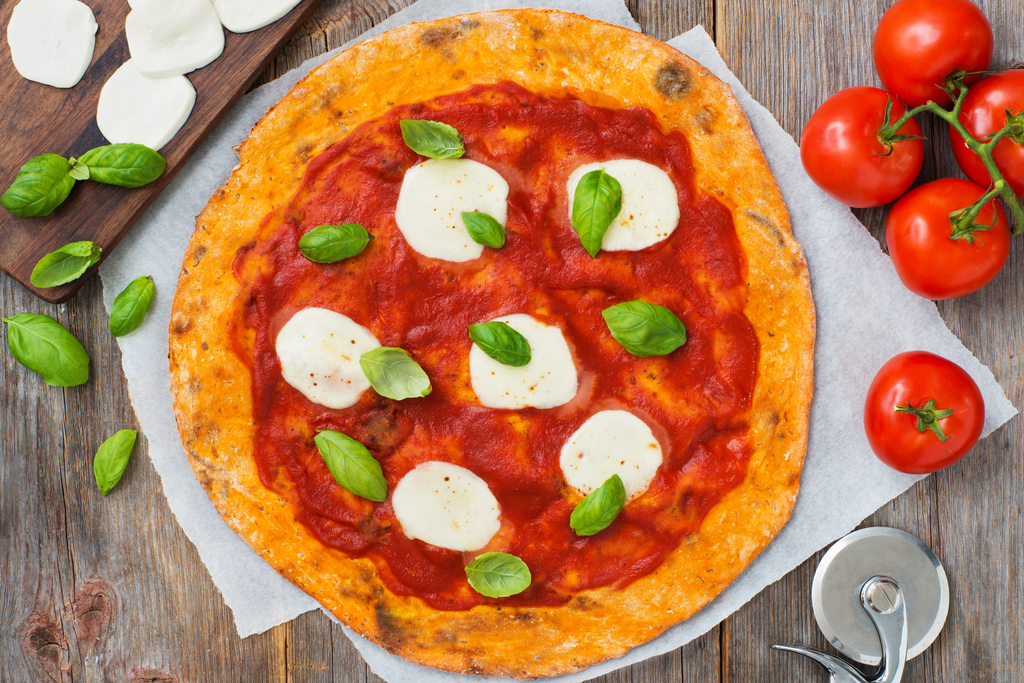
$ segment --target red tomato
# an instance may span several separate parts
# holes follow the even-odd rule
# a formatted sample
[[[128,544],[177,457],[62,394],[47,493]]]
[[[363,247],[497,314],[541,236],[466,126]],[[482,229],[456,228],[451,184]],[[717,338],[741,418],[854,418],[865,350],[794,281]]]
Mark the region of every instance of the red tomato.
[[[884,122],[886,105],[892,98],[883,90],[870,87],[853,87],[841,91],[826,100],[812,115],[803,130],[800,143],[801,159],[806,172],[817,185],[837,201],[853,207],[873,207],[891,202],[908,189],[920,170],[923,158],[923,143],[919,138],[892,143],[892,153],[886,156],[890,148],[878,138]],[[910,120],[897,132],[901,135],[922,135],[916,120]],[[891,122],[898,120],[906,110],[900,103],[893,100]]]
[[[1024,113],[1024,69],[1016,69],[982,79],[970,89],[964,101],[960,119],[971,134],[977,139],[1002,129],[1005,125],[1007,108],[1014,114]],[[1004,137],[996,146],[993,152],[994,160],[1015,194],[1024,197],[1024,145],[1008,137]],[[971,180],[984,187],[991,187],[991,179],[980,158],[967,147],[959,133],[951,125],[950,139],[953,152],[960,167]]]
[[[983,12],[969,0],[900,0],[886,11],[879,23],[873,40],[873,53],[876,70],[886,90],[894,94],[907,106],[916,107],[931,100],[942,106],[950,104],[952,99],[938,86],[943,84],[947,76],[957,71],[978,72],[987,70],[992,57],[994,40],[991,27]],[[979,77],[975,76],[964,80],[969,83]]]
[[[924,351],[912,351],[896,355],[882,366],[869,387],[864,410],[864,424],[870,447],[881,461],[899,471],[914,474],[933,472],[954,463],[973,447],[980,436],[985,416],[984,399],[973,379],[956,364],[940,356]],[[909,412],[897,412],[896,407],[906,408],[908,403],[925,414],[947,414],[932,421],[937,427],[935,432],[927,426],[927,417],[919,422],[918,416]]]
[[[1001,206],[994,200],[983,207],[975,222],[985,225],[991,224],[995,210],[996,222],[991,229],[974,233],[973,245],[965,238],[951,239],[952,226],[949,216],[951,212],[968,207],[986,192],[982,187],[963,179],[940,179],[915,188],[897,201],[887,216],[885,230],[889,253],[900,279],[908,289],[925,298],[941,300],[963,296],[982,287],[998,274],[1008,259],[1010,242],[1007,218]]]

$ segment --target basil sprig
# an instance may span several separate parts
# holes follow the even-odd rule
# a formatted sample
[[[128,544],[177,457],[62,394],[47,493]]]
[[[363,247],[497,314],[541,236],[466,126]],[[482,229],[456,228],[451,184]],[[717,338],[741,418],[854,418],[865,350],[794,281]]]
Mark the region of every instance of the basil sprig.
[[[503,246],[506,240],[506,232],[504,227],[494,218],[488,214],[481,212],[462,212],[461,216],[463,223],[472,239],[479,244],[497,249]]]
[[[118,143],[95,148],[85,153],[77,160],[88,167],[89,179],[104,183],[130,188],[136,188],[156,180],[165,170],[166,162],[158,152],[141,144],[129,143]]]
[[[89,376],[89,357],[83,347],[73,335],[49,316],[34,314],[22,313],[2,320],[8,324],[7,331],[8,345],[14,359],[27,368],[40,374],[49,386],[77,386],[85,383]]]
[[[515,367],[520,367],[529,363],[531,359],[531,348],[525,337],[506,323],[498,320],[484,323],[471,324],[468,328],[470,338],[487,356],[502,364]]]
[[[376,502],[383,502],[387,495],[387,483],[380,464],[363,444],[340,432],[332,430],[323,430],[314,437],[315,444],[329,470],[337,483],[357,496]]]
[[[403,349],[390,347],[378,347],[362,354],[359,361],[362,370],[376,392],[383,396],[397,400],[427,396],[432,390],[430,381],[423,369]]]
[[[120,480],[128,464],[137,436],[137,431],[129,429],[124,429],[119,431],[102,443],[94,458],[93,469],[96,481],[101,494],[105,496]]]
[[[602,240],[608,228],[621,211],[621,187],[618,181],[607,173],[604,169],[599,169],[587,173],[581,178],[575,190],[572,208],[571,221],[572,226],[579,236],[583,247],[594,258],[601,248]]]
[[[434,159],[447,159],[460,157],[464,154],[465,150],[462,136],[456,129],[446,124],[434,121],[410,119],[402,119],[400,124],[403,140],[415,153]]]
[[[111,334],[116,337],[124,336],[137,329],[141,324],[152,302],[155,292],[155,286],[152,276],[143,276],[134,280],[121,292],[114,299],[111,309],[109,327]]]
[[[342,225],[322,225],[314,228],[301,237],[298,244],[301,252],[306,258],[317,263],[333,263],[360,254],[373,238],[366,229],[357,224],[344,224]]]
[[[625,504],[626,498],[624,485],[618,474],[613,475],[576,505],[570,516],[570,526],[578,536],[591,536],[606,528],[614,521]]]
[[[532,580],[531,572],[525,562],[514,555],[497,552],[489,552],[476,557],[465,569],[469,584],[477,592],[487,597],[497,598],[506,597],[520,593],[528,588]]]
[[[66,200],[75,184],[75,179],[71,174],[72,165],[67,159],[55,154],[44,154],[33,158],[26,162],[17,173],[15,181],[0,197],[0,205],[15,215],[21,217],[33,217],[48,216],[61,204]]]
[[[52,288],[76,280],[89,268],[100,260],[102,249],[91,241],[80,241],[67,244],[55,251],[48,254],[38,261],[30,276],[30,281],[33,286],[40,288]]]
[[[670,353],[686,342],[686,330],[681,320],[666,307],[637,300],[619,304],[606,309],[601,313],[613,337],[630,353],[639,357],[662,355]]]

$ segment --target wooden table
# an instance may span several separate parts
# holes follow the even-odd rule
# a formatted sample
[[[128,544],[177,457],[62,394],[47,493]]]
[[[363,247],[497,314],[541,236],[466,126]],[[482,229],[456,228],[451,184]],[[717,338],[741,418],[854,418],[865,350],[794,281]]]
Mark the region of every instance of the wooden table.
[[[231,616],[193,548],[171,516],[144,445],[138,446],[118,490],[106,498],[98,496],[90,466],[97,445],[116,429],[136,426],[116,343],[108,332],[99,279],[94,277],[74,300],[59,306],[44,303],[0,273],[0,316],[27,312],[51,314],[79,338],[92,357],[92,380],[82,388],[54,389],[13,361],[4,343],[0,357],[0,682],[71,681],[154,682],[364,681],[375,678],[339,629],[321,613],[310,613],[266,633],[239,640]],[[964,461],[921,482],[864,522],[902,528],[922,538],[942,559],[950,579],[952,598],[947,625],[935,645],[909,664],[905,681],[1020,682],[1024,668],[1024,448],[1023,419],[1017,418],[975,447]],[[841,87],[876,83],[870,48],[873,31],[889,0],[628,0],[629,9],[647,34],[666,40],[700,22],[742,83],[796,137],[816,105]],[[768,649],[773,642],[827,647],[812,617],[809,592],[820,552],[710,632],[683,648],[599,679],[691,683],[825,681],[825,675],[813,665]],[[1024,405],[1024,257],[1018,237],[1005,270],[984,291],[938,306],[948,325],[994,374],[1016,407]],[[348,41],[406,5],[412,0],[326,0],[260,79],[266,82],[312,56]],[[1024,62],[1024,8],[1019,0],[986,0],[981,3],[996,31],[996,65]],[[941,128],[922,116],[926,134],[933,140],[920,181],[958,173]],[[873,236],[880,238],[885,212],[879,209],[857,212]]]

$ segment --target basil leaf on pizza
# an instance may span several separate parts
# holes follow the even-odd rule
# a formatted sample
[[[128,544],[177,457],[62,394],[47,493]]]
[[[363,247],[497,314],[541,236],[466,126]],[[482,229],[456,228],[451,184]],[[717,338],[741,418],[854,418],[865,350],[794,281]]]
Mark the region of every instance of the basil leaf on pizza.
[[[599,169],[587,173],[581,178],[576,188],[573,200],[571,218],[572,227],[576,231],[585,250],[594,258],[600,250],[603,238],[608,228],[621,211],[622,205],[621,199],[622,193],[620,183],[603,169]]]
[[[472,239],[477,243],[497,249],[503,246],[506,240],[506,230],[498,221],[488,214],[481,212],[475,211],[473,212],[462,212],[461,216],[463,223]]]
[[[68,197],[77,180],[71,175],[72,165],[68,159],[56,154],[44,154],[32,158],[19,169],[14,182],[0,197],[0,205],[15,215],[21,217],[49,216]]]
[[[124,336],[135,330],[141,325],[155,295],[155,286],[152,276],[143,276],[134,280],[121,292],[116,296],[111,307],[109,326],[111,334],[116,337]]]
[[[95,478],[101,494],[105,496],[120,480],[128,464],[137,436],[137,431],[130,429],[122,429],[103,442],[94,457],[93,468]]]
[[[103,183],[129,188],[135,188],[148,184],[161,176],[166,167],[166,161],[158,152],[144,145],[132,143],[118,143],[95,148],[86,152],[77,161],[87,166],[90,179]]]
[[[423,369],[403,349],[390,347],[378,347],[361,354],[359,361],[360,367],[375,391],[383,396],[397,400],[427,396],[432,390],[430,381]]]
[[[34,268],[30,276],[30,281],[33,286],[41,288],[52,288],[76,280],[90,267],[100,260],[102,249],[91,241],[80,241],[67,244],[41,258]]]
[[[400,125],[403,139],[410,149],[423,156],[434,159],[449,159],[461,157],[465,151],[462,135],[454,128],[441,122],[413,119],[402,119]]]
[[[495,598],[507,597],[520,593],[530,586],[532,578],[529,568],[522,560],[514,555],[498,552],[489,552],[476,557],[465,569],[468,582],[473,589],[484,596]]]
[[[357,224],[344,224],[342,225],[321,225],[308,232],[301,237],[298,244],[301,252],[309,260],[322,264],[334,263],[361,253],[373,238],[366,229]]]
[[[492,321],[484,323],[471,324],[468,328],[470,338],[486,355],[500,363],[514,367],[520,367],[528,364],[531,359],[531,348],[526,338],[505,322],[497,321]]]
[[[636,300],[615,305],[604,310],[602,315],[613,337],[631,354],[640,357],[667,355],[686,342],[686,330],[681,320],[667,308],[656,304]]]
[[[337,483],[355,495],[376,502],[383,502],[387,496],[387,484],[380,464],[363,444],[340,432],[332,430],[322,430],[314,438],[315,444],[329,470]]]
[[[626,503],[626,494],[624,485],[618,474],[613,474],[610,478],[576,505],[570,516],[570,526],[578,536],[591,536],[608,527],[615,519]]]
[[[27,368],[40,374],[49,386],[77,386],[85,383],[89,376],[89,356],[75,337],[56,321],[46,315],[22,313],[11,317],[0,319],[8,324],[7,331],[8,345],[14,359]]]

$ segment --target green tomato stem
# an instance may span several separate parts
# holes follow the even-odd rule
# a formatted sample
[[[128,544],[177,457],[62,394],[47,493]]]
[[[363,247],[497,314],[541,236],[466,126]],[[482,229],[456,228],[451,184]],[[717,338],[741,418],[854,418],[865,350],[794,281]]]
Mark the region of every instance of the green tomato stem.
[[[930,430],[943,442],[951,439],[952,435],[946,436],[939,424],[940,420],[953,414],[953,409],[935,410],[935,399],[930,399],[922,404],[920,408],[916,408],[908,401],[905,406],[895,406],[894,411],[901,413],[908,413],[917,417],[916,426],[917,431],[922,432],[926,429]]]

